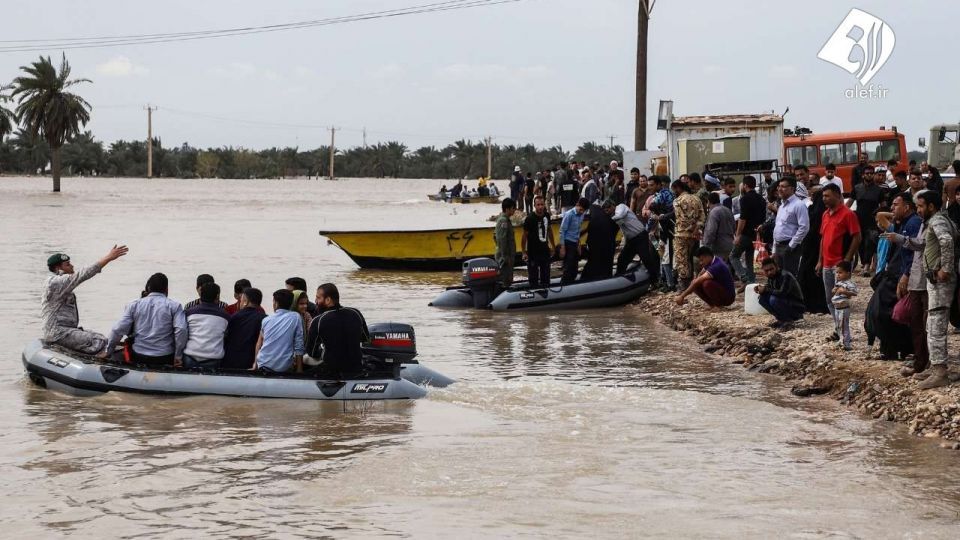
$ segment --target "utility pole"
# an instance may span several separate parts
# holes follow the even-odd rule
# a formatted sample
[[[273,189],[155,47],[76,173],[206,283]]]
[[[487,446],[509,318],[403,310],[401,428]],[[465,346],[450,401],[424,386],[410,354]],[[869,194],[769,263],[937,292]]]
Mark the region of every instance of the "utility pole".
[[[607,136],[610,140],[610,144],[609,148],[612,149],[614,145],[614,140],[618,137],[614,135],[609,135]]]
[[[367,131],[365,126],[363,129],[363,148],[367,149]]]
[[[334,181],[335,177],[334,167],[335,165],[335,133],[337,128],[332,127],[330,128],[331,136],[330,152],[329,173],[329,179]]]
[[[487,150],[487,173],[486,178],[489,180],[492,176],[492,137],[487,136],[486,140]]]
[[[153,177],[153,169],[152,165],[153,159],[152,132],[152,113],[157,107],[152,107],[148,104],[146,108],[148,115],[148,127],[147,150],[147,178],[150,179]]]
[[[647,77],[648,37],[648,28],[650,16],[655,4],[656,0],[639,0],[638,27],[636,81],[636,107],[635,130],[635,140],[634,151],[646,150],[646,125]]]

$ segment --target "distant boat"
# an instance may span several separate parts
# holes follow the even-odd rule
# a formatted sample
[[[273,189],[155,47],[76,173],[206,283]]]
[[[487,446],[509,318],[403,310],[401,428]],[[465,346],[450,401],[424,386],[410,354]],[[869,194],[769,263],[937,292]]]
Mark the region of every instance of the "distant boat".
[[[339,247],[361,268],[370,269],[432,271],[460,271],[464,261],[480,257],[493,257],[496,250],[493,226],[472,227],[411,231],[320,231],[320,235]],[[521,264],[519,255],[522,235],[522,227],[514,226],[518,254],[517,265]],[[559,238],[559,221],[555,221],[552,225],[555,240]]]
[[[427,196],[431,201],[446,202],[448,201],[457,204],[468,204],[477,203],[496,204],[500,202],[501,198],[500,196],[478,196],[466,198],[460,197],[452,197],[445,199],[438,194],[431,194]]]

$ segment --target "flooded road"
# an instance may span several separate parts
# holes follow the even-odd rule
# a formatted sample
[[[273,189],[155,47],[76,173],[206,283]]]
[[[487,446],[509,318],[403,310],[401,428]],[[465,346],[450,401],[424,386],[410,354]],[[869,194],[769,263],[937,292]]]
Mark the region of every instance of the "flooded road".
[[[459,275],[361,271],[341,252],[316,234],[319,229],[430,228],[482,224],[495,206],[453,206],[426,202],[440,181],[291,181],[65,180],[62,195],[49,194],[49,180],[1,179],[0,183],[0,451],[1,537],[167,537],[505,537],[956,538],[960,527],[960,457],[895,426],[868,421],[826,400],[797,400],[780,381],[712,361],[634,307],[601,312],[533,314],[440,311],[426,307],[438,290],[457,281]],[[191,300],[196,273],[212,273],[227,291],[236,279],[247,278],[268,294],[293,275],[305,276],[311,289],[327,280],[339,284],[344,304],[361,309],[369,321],[402,321],[416,326],[421,361],[461,382],[415,403],[347,407],[339,404],[209,397],[169,398],[116,394],[80,399],[36,388],[25,378],[19,352],[39,331],[39,298],[48,254],[65,250],[79,267],[97,260],[115,243],[129,244],[131,253],[77,290],[83,325],[106,333],[127,302],[137,297],[148,275],[161,270],[171,278],[171,298]]]

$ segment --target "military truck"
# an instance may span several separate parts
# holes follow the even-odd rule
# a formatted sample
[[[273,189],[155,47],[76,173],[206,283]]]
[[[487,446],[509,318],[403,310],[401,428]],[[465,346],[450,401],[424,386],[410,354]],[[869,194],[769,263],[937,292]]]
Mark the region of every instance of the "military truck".
[[[931,127],[930,131],[929,146],[926,138],[920,137],[919,146],[927,149],[927,161],[929,165],[934,166],[942,172],[946,172],[951,166],[954,160],[960,159],[960,124],[941,124]],[[956,174],[960,171],[950,171]]]

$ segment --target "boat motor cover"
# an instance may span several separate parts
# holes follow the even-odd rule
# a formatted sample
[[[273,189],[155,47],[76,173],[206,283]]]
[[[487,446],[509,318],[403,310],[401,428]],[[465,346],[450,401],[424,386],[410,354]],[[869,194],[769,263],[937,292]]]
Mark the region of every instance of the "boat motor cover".
[[[474,258],[463,263],[463,284],[468,287],[485,287],[493,285],[499,282],[500,278],[500,269],[496,261],[490,258]]]
[[[413,327],[407,324],[387,322],[389,323],[375,323],[368,326],[370,334],[370,341],[361,345],[364,353],[387,361],[391,360],[398,363],[405,363],[413,360],[417,355],[415,332]]]

